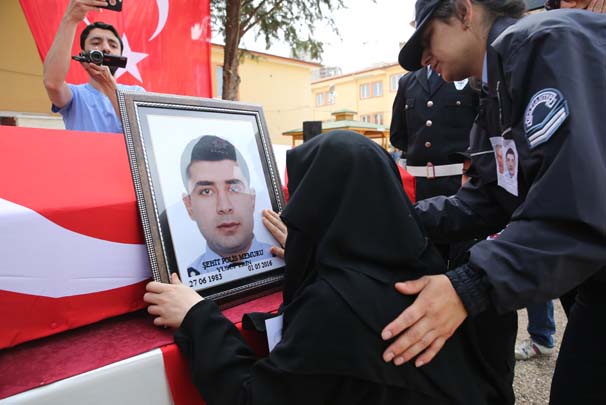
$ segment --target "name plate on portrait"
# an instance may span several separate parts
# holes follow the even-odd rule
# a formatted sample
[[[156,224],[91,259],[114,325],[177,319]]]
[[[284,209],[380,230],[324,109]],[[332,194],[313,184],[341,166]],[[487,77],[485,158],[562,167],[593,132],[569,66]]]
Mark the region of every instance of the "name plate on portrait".
[[[261,107],[244,103],[151,93],[121,92],[118,96],[133,179],[152,270],[156,281],[169,282],[171,273],[178,273],[182,281],[206,297],[222,303],[236,303],[274,290],[279,286],[283,276],[284,262],[270,253],[271,245],[279,245],[261,223],[262,209],[282,210],[284,202],[279,176]]]

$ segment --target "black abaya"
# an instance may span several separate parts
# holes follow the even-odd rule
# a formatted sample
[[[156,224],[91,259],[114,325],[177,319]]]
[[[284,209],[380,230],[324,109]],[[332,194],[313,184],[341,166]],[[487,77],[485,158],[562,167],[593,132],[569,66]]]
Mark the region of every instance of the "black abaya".
[[[290,200],[282,216],[288,227],[283,314],[284,318],[283,338],[266,359],[257,360],[234,326],[221,315],[217,307],[209,301],[202,301],[190,310],[174,338],[191,365],[194,383],[209,404],[488,404],[487,393],[493,390],[490,380],[483,376],[485,370],[457,331],[432,362],[418,369],[411,362],[399,367],[384,362],[381,356],[387,345],[380,337],[380,330],[415,299],[399,294],[392,285],[396,282],[443,272],[446,268],[440,256],[423,235],[402,187],[398,171],[389,155],[376,144],[353,132],[336,131],[317,137],[288,153],[288,167]]]

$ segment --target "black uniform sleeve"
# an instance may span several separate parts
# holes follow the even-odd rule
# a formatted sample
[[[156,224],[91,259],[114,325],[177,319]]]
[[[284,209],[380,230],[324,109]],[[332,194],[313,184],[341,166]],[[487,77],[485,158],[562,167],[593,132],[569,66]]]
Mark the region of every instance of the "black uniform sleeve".
[[[606,268],[606,166],[604,162],[606,143],[601,123],[606,94],[603,66],[605,43],[593,44],[597,39],[566,28],[559,27],[535,33],[521,40],[514,35],[505,36],[495,45],[503,60],[502,83],[506,83],[501,93],[504,128],[509,124],[520,155],[519,187],[529,184],[525,199],[513,214],[510,223],[498,239],[479,243],[471,249],[470,266],[484,272],[490,286],[487,290],[493,303],[499,311],[506,311],[557,297]],[[562,94],[569,107],[569,116],[553,132],[545,130],[547,142],[532,145],[527,137],[529,121],[533,123],[527,107],[536,94],[553,88]],[[549,124],[558,125],[551,120],[544,128],[552,129]]]
[[[481,184],[480,179],[473,179],[467,183],[453,196],[439,196],[419,201],[415,206],[415,212],[419,217],[428,236],[436,243],[450,243],[477,238],[482,238],[502,230],[509,219],[509,215],[495,200],[493,193],[495,186]]]
[[[408,145],[408,131],[405,112],[406,96],[406,82],[407,74],[406,76],[401,77],[398,84],[398,90],[393,104],[392,113],[392,117],[390,127],[390,141],[392,145],[403,151],[403,157],[407,153]]]

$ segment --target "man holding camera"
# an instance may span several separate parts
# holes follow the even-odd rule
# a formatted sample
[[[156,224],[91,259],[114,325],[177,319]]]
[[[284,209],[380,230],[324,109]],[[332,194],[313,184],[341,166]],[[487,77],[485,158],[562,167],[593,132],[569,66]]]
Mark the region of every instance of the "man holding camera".
[[[65,80],[69,69],[72,46],[78,24],[83,21],[89,11],[97,11],[109,5],[106,0],[70,0],[69,4],[60,24],[52,45],[44,62],[44,84],[52,104],[52,111],[62,114],[66,129],[75,130],[122,133],[116,90],[145,91],[142,87],[117,84],[113,76],[117,68],[93,63],[80,62],[90,77],[88,83],[76,85],[66,83]],[[111,25],[100,22],[95,22],[84,29],[80,37],[80,47],[85,52],[97,50],[109,55],[120,56],[123,50],[123,45],[117,30]]]

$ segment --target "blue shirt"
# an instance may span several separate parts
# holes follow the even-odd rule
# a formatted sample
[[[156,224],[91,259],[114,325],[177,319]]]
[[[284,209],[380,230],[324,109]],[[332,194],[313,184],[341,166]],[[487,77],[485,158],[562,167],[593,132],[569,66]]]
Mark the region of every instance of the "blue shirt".
[[[253,239],[251,246],[247,253],[236,255],[238,257],[223,257],[209,248],[191,264],[187,271],[190,276],[212,272],[218,269],[217,267],[222,266],[226,268],[236,266],[241,264],[244,265],[256,262],[265,259],[269,259],[273,257],[270,250],[271,245],[257,241],[256,239]]]
[[[93,87],[90,83],[76,85],[68,84],[72,94],[72,98],[70,102],[60,109],[54,105],[52,107],[52,112],[58,112],[62,115],[66,129],[97,132],[105,132],[122,133],[123,131],[121,122],[113,107],[111,102],[108,97]],[[117,84],[118,89],[122,91],[146,91],[140,86],[133,86]]]

